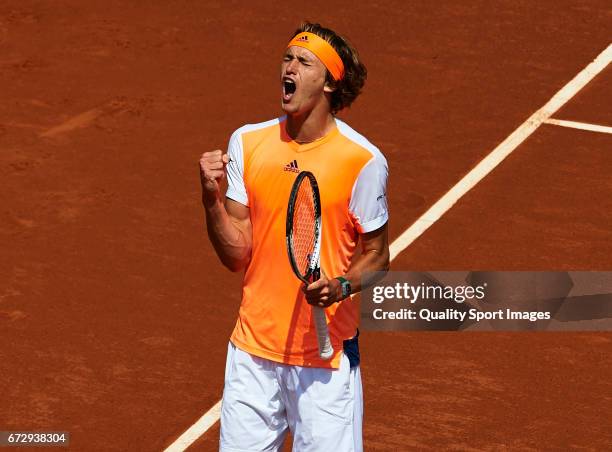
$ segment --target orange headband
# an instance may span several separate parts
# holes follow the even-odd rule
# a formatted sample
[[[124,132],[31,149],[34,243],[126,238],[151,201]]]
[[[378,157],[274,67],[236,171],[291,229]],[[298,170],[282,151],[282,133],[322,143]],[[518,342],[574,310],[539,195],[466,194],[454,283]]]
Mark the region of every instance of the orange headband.
[[[340,57],[333,47],[325,40],[315,34],[308,32],[302,32],[295,36],[289,43],[287,47],[294,46],[304,47],[314,53],[330,72],[335,81],[342,79],[344,72],[344,65]]]

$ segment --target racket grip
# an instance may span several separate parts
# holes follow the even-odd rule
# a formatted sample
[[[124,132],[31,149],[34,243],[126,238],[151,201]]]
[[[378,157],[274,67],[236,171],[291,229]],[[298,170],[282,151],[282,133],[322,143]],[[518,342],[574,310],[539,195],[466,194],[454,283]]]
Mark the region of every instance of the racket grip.
[[[331,359],[334,353],[331,343],[324,309],[319,307],[313,306],[313,311],[318,342],[319,350],[319,354],[322,359],[327,360]]]

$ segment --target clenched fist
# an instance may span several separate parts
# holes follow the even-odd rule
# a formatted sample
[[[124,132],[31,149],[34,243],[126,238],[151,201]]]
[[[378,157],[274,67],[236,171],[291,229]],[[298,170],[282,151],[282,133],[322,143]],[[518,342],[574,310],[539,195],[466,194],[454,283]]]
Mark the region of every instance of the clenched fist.
[[[218,197],[220,193],[220,184],[226,176],[226,166],[229,161],[229,157],[227,154],[223,154],[221,150],[215,150],[213,151],[203,153],[199,161],[200,169],[200,176],[202,187],[204,197]]]

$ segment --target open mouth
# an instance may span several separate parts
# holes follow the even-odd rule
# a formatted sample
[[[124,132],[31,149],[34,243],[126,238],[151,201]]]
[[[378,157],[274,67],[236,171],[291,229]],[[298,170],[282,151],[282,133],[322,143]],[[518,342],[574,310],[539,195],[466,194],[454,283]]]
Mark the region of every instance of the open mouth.
[[[283,100],[287,102],[291,99],[296,90],[296,86],[295,81],[292,80],[288,78],[284,78],[283,81]]]

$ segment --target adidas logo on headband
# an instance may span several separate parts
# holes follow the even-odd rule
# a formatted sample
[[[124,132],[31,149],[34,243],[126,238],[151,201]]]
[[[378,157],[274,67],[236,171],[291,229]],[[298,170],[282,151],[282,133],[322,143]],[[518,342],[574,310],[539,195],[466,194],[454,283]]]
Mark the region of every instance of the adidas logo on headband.
[[[303,47],[311,51],[325,66],[331,74],[334,80],[341,80],[344,75],[344,65],[342,60],[332,45],[324,39],[313,33],[307,32],[302,32],[291,40],[288,45],[288,47],[293,45]]]

